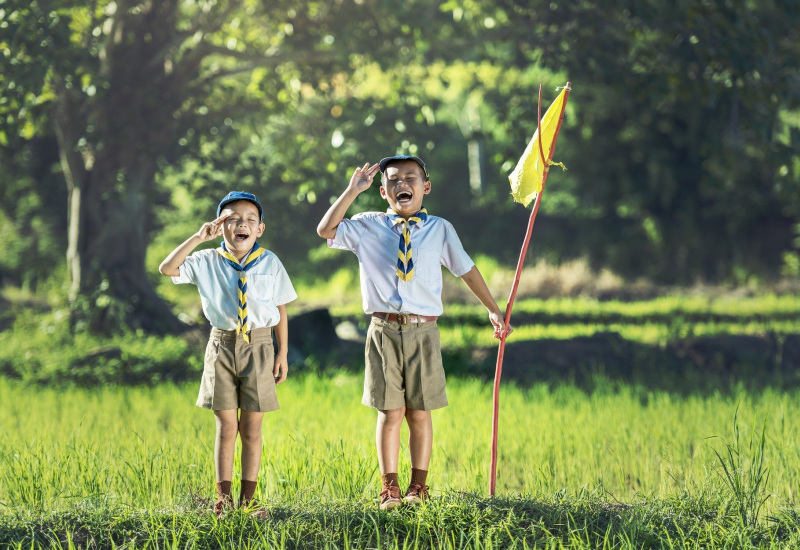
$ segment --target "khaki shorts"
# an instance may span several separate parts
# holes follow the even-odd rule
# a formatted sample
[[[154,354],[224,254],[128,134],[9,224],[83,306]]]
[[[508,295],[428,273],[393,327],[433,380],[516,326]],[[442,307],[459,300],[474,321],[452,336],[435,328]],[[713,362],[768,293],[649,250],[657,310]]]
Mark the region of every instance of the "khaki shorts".
[[[199,394],[196,405],[207,409],[218,410],[240,409],[257,412],[268,412],[279,408],[273,371],[274,363],[274,352],[271,327],[250,330],[251,344],[246,343],[241,334],[237,336],[236,332],[212,328],[204,359],[204,369]]]
[[[362,404],[380,410],[391,410],[403,407],[420,410],[431,410],[444,407],[448,404],[445,388],[445,375],[442,362],[439,331],[436,322],[401,324],[373,317],[368,330],[365,352],[365,378]]]

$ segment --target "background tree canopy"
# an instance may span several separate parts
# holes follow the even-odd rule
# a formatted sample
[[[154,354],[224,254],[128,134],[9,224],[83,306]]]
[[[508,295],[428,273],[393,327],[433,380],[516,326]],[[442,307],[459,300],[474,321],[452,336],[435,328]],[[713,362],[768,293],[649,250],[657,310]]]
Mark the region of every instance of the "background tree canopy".
[[[396,152],[417,153],[429,162],[434,191],[425,206],[454,222],[471,253],[487,253],[506,263],[516,258],[528,211],[510,201],[507,177],[536,126],[536,94],[542,82],[548,104],[556,87],[571,79],[574,87],[555,157],[570,169],[550,179],[535,240],[536,253],[554,262],[581,256],[626,276],[671,283],[724,282],[798,274],[798,223],[800,219],[800,6],[794,1],[641,1],[559,1],[455,0],[441,3],[350,0],[299,3],[282,0],[134,1],[0,0],[0,229],[15,235],[0,253],[0,278],[33,288],[45,280],[68,278],[74,325],[102,332],[123,323],[149,330],[175,330],[180,325],[153,289],[154,274],[145,269],[146,250],[156,235],[168,234],[177,244],[212,214],[219,197],[232,188],[254,191],[267,203],[266,244],[290,264],[293,276],[311,279],[334,268],[343,258],[328,253],[313,228],[354,167]],[[382,208],[377,192],[359,199],[357,209]]]

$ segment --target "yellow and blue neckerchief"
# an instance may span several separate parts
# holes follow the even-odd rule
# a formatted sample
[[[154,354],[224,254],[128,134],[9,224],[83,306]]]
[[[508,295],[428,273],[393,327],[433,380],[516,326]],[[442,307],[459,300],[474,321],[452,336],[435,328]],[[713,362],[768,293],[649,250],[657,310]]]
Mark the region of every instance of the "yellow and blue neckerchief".
[[[411,238],[410,227],[416,224],[427,220],[427,211],[424,207],[418,212],[407,220],[397,214],[393,209],[389,208],[386,213],[388,217],[394,225],[402,224],[402,232],[400,238],[396,273],[399,279],[408,282],[414,277],[414,265],[412,255]]]
[[[242,333],[245,341],[250,344],[250,330],[248,322],[247,299],[247,284],[246,271],[255,266],[267,250],[256,243],[241,264],[227,249],[223,241],[220,248],[215,249],[225,260],[228,264],[239,272],[238,289],[238,308],[237,325],[236,334]]]

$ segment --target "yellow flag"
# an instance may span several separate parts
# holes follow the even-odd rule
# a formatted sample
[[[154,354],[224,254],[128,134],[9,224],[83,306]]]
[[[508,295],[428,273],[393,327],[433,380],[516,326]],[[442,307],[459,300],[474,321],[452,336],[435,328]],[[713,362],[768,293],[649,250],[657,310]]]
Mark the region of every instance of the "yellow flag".
[[[567,90],[564,88],[545,114],[538,129],[537,129],[518,162],[513,172],[509,175],[513,200],[527,206],[532,202],[543,189],[544,174],[549,164],[557,164],[548,161],[555,137]],[[539,146],[539,134],[541,130],[541,153]],[[544,161],[542,158],[543,151]]]

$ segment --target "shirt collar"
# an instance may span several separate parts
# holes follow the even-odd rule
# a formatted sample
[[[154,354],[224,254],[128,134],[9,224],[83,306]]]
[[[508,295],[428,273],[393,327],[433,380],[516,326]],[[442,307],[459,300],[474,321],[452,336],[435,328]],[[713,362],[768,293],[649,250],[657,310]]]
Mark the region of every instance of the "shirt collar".
[[[386,213],[382,213],[384,214],[384,222],[389,228],[396,226]],[[410,227],[414,228],[422,228],[427,222],[427,220],[417,222]],[[430,218],[430,214],[428,214],[428,218]],[[398,228],[401,224],[397,224]]]

